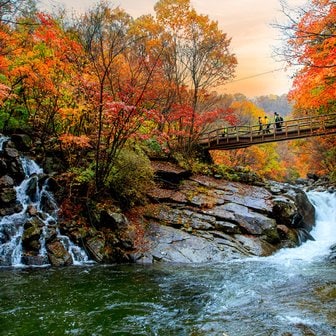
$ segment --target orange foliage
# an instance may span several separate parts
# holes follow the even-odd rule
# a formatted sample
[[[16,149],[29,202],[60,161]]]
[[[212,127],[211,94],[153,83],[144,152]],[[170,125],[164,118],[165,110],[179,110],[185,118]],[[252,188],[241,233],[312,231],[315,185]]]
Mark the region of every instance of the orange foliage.
[[[336,7],[334,1],[330,0],[313,0],[311,9],[305,13],[297,25],[296,30],[296,35],[289,43],[298,56],[297,62],[304,65],[295,77],[292,90],[289,97],[294,100],[297,108],[319,110],[322,106],[326,112],[334,108],[336,92],[336,80],[335,73],[336,65],[335,61],[336,57],[336,31],[335,27]]]

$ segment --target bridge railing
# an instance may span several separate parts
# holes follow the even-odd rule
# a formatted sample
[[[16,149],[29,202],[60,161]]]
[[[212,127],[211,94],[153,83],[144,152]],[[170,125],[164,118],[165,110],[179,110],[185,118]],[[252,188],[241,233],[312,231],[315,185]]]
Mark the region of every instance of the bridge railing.
[[[239,142],[242,138],[243,140],[253,142],[253,139],[258,139],[262,141],[267,138],[269,140],[271,136],[275,139],[278,137],[288,137],[289,135],[293,136],[297,133],[298,137],[303,131],[307,136],[307,132],[316,133],[316,131],[324,132],[327,129],[331,127],[336,127],[336,113],[324,115],[311,116],[288,120],[284,120],[280,129],[276,129],[276,122],[271,122],[267,124],[269,126],[263,125],[261,130],[259,124],[251,125],[241,125],[218,128],[209,132],[202,134],[199,141],[202,144],[210,146],[212,144],[223,144],[236,141]]]

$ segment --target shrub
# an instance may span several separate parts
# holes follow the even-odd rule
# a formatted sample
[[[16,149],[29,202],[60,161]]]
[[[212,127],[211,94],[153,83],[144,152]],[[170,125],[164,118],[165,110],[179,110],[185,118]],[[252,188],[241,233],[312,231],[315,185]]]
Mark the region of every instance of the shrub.
[[[123,208],[128,208],[138,204],[144,204],[146,200],[146,194],[154,185],[154,174],[150,164],[150,159],[141,152],[136,152],[131,150],[123,149],[117,159],[109,176],[107,184],[112,196],[118,200]]]

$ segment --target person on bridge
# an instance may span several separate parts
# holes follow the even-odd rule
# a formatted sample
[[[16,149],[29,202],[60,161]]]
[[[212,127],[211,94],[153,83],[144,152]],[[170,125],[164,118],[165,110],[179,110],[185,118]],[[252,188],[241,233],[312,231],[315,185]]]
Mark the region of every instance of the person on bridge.
[[[264,119],[264,129],[263,133],[270,133],[270,123],[267,116],[265,116]]]
[[[282,126],[283,118],[276,112],[274,112],[275,126],[275,132],[281,132],[282,130]]]
[[[259,116],[258,119],[259,128],[258,133],[259,134],[263,133],[263,124],[262,117]]]

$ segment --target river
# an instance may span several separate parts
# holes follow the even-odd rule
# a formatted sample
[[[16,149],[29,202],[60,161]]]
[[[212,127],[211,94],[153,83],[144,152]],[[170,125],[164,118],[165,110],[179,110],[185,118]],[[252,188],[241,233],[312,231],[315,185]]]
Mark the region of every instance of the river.
[[[307,242],[298,248],[282,250],[273,256],[264,258],[251,258],[219,264],[195,265],[173,265],[169,264],[101,266],[95,265],[60,268],[0,268],[0,335],[173,335],[270,336],[295,336],[304,335],[329,336],[336,335],[336,264],[326,260],[331,245],[336,242],[336,194],[310,192],[309,197],[317,209],[316,228],[311,232],[316,240]]]

